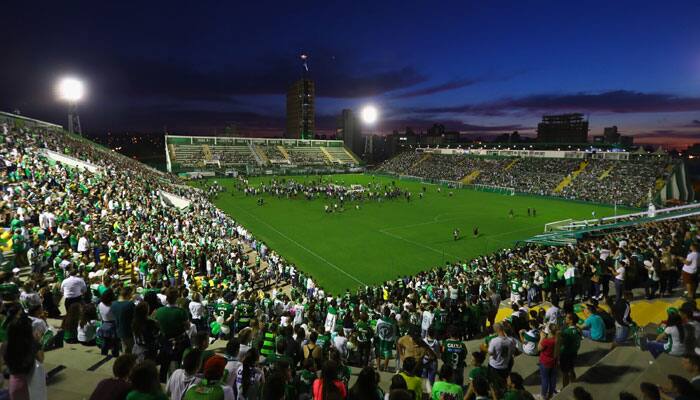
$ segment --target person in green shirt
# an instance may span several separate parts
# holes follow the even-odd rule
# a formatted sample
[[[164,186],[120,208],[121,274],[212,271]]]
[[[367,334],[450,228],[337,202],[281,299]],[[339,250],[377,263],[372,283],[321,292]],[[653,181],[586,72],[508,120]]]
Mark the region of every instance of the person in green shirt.
[[[463,397],[463,391],[461,385],[453,383],[452,379],[454,375],[454,370],[449,363],[444,363],[440,369],[438,376],[438,380],[433,385],[431,393],[431,400],[461,400]]]
[[[396,345],[396,334],[397,330],[395,321],[390,318],[391,310],[385,306],[382,317],[377,322],[375,330],[377,336],[375,340],[377,369],[381,371],[387,369],[389,361],[392,357],[394,349]],[[383,366],[381,362],[383,359]]]
[[[481,377],[488,379],[489,377],[488,368],[483,366],[486,356],[485,352],[476,351],[471,354],[471,359],[470,364],[472,368],[469,372],[468,376],[470,381],[474,381],[476,378]]]
[[[22,234],[22,230],[18,228],[19,229],[15,229],[14,234],[12,237],[12,248],[15,255],[15,262],[16,266],[21,267],[28,265],[28,261],[26,247],[26,238]]]
[[[442,342],[441,347],[441,354],[443,363],[448,364],[452,367],[453,375],[449,380],[453,383],[462,386],[464,381],[464,370],[467,353],[467,349],[465,345],[458,337],[458,331],[456,327],[453,326],[448,329],[449,334],[449,338]]]
[[[298,394],[301,395],[312,395],[312,386],[314,381],[318,378],[318,374],[316,370],[316,363],[313,357],[307,357],[303,362],[303,369],[298,373],[296,378],[297,382]]]
[[[155,362],[149,360],[145,360],[134,367],[131,372],[130,379],[132,385],[132,389],[127,395],[126,400],[168,400],[168,398],[162,389],[158,379],[158,373]]]
[[[524,388],[524,380],[520,374],[512,372],[508,375],[507,382],[507,389],[503,397],[503,400],[534,400],[534,396],[530,393]]]
[[[111,311],[116,320],[117,336],[120,339],[125,352],[130,354],[133,347],[133,341],[132,324],[135,306],[134,302],[131,300],[133,292],[133,288],[130,286],[120,288],[118,301],[112,302]]]
[[[216,317],[222,317],[224,322],[229,328],[229,332],[233,332],[235,323],[234,314],[234,308],[229,302],[223,301],[225,302],[217,302],[214,307],[214,313]]]
[[[566,327],[560,332],[560,353],[559,364],[562,374],[563,385],[564,387],[575,380],[576,376],[574,368],[581,341],[581,332],[577,326],[578,320],[578,316],[574,313],[567,313],[565,320]]]
[[[162,351],[160,375],[161,381],[165,382],[171,361],[178,362],[182,359],[183,352],[189,345],[189,338],[184,334],[189,327],[188,315],[186,311],[176,305],[179,295],[178,291],[174,288],[170,288],[166,294],[167,306],[158,308],[155,313],[155,319],[160,325],[162,336]]]
[[[356,336],[358,344],[358,349],[360,360],[360,365],[367,365],[371,358],[371,340],[374,334],[370,325],[368,322],[368,316],[366,312],[361,312],[359,321],[356,324],[357,335]]]
[[[176,306],[176,303],[179,295],[176,289],[172,288],[167,291],[166,300],[168,304],[166,307],[160,307],[155,314],[155,319],[159,322],[162,332],[166,339],[171,339],[183,334],[188,327],[188,319],[187,312],[183,309]]]

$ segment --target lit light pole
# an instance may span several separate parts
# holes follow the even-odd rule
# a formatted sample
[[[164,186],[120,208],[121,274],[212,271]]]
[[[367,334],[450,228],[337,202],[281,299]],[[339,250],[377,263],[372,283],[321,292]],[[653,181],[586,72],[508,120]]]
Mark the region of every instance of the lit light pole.
[[[77,104],[84,96],[85,91],[83,82],[75,78],[67,77],[60,81],[57,88],[59,99],[68,102],[69,109],[68,118],[68,132],[82,134],[81,126],[79,116],[77,110]]]
[[[370,127],[374,126],[377,121],[379,117],[379,112],[377,108],[373,105],[369,104],[364,106],[360,112],[360,116],[365,126]],[[366,161],[373,152],[373,137],[370,133],[370,135],[365,136],[364,157]]]

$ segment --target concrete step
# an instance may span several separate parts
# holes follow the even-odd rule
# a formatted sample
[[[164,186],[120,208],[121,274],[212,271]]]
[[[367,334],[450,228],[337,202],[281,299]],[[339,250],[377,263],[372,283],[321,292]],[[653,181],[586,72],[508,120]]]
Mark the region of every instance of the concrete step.
[[[583,386],[595,399],[616,398],[619,393],[633,384],[636,378],[649,367],[652,357],[648,352],[642,352],[639,348],[631,347],[618,347],[608,353],[594,365],[578,377],[576,381],[560,391],[554,398],[558,400],[573,399],[573,391],[576,386]]]
[[[671,374],[678,375],[690,380],[692,378],[683,368],[681,364],[681,358],[663,354],[655,360],[649,361],[649,365],[642,373],[637,375],[632,379],[624,390],[635,395],[639,398],[643,397],[640,388],[640,384],[644,382],[649,382],[659,385],[664,384],[667,380],[667,376]]]
[[[581,344],[575,368],[576,375],[581,376],[594,366],[609,352],[610,344],[604,343],[600,343],[584,340]],[[539,357],[522,354],[516,358],[513,371],[519,373],[524,379],[524,384],[527,390],[533,393],[539,393],[541,385],[539,366]],[[562,377],[558,375],[558,384],[560,388],[562,384]]]
[[[88,399],[99,382],[104,379],[111,377],[111,365],[109,374],[98,372],[87,372],[82,368],[77,368],[67,367],[62,364],[57,365],[50,362],[45,361],[44,366],[47,373],[57,367],[61,366],[60,370],[47,381],[48,400],[77,400]],[[45,354],[50,354],[50,351]]]

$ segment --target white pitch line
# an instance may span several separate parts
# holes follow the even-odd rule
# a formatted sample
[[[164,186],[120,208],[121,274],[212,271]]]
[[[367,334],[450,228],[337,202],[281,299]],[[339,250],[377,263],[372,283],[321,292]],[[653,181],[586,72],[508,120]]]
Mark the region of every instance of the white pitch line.
[[[415,242],[411,240],[406,239],[400,236],[392,234],[383,230],[379,230],[379,232],[391,237],[398,239],[434,252],[442,255],[446,255],[456,259],[460,258],[452,254],[442,251],[436,249],[429,246],[424,245],[418,242]]]
[[[433,224],[443,222],[447,222],[450,220],[439,220],[439,218],[446,215],[455,214],[462,214],[467,212],[457,212],[455,213],[445,213],[436,215],[433,219],[434,220],[418,223],[401,226],[391,227],[382,229],[381,231],[385,231],[394,230],[413,227]]]
[[[330,266],[362,285],[367,286],[367,284],[358,279],[354,276],[350,274],[345,271],[318,254],[304,246],[295,240],[291,238],[282,232],[278,230],[268,223],[246,210],[241,208],[242,211],[244,211],[251,216],[267,226],[278,234],[296,245],[310,254],[326,263]]]

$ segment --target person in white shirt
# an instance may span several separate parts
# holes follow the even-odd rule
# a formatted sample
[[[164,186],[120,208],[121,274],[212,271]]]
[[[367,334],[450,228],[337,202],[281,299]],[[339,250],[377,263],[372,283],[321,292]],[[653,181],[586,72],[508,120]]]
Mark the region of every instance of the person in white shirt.
[[[626,272],[624,263],[628,260],[616,261],[616,265],[617,264],[614,270],[615,275],[614,278],[614,283],[616,298],[616,300],[622,298],[622,293],[624,289],[625,272]]]
[[[89,249],[89,242],[86,236],[83,233],[79,239],[77,249],[79,253],[81,253],[82,257],[86,257]]]
[[[690,246],[690,251],[685,260],[682,269],[682,276],[683,282],[686,286],[687,294],[688,299],[694,299],[697,286],[697,274],[698,258],[697,245],[693,243]]]
[[[33,306],[37,306],[42,304],[42,300],[38,293],[35,290],[31,282],[26,282],[20,293],[20,302],[25,310],[26,311]]]
[[[168,379],[166,386],[166,392],[169,396],[171,400],[182,400],[187,390],[191,387],[199,383],[201,379],[195,375],[201,366],[202,351],[198,349],[192,349],[183,357],[182,368],[176,369]]]
[[[40,341],[46,332],[50,329],[48,324],[44,318],[44,314],[43,309],[41,305],[34,305],[29,310],[29,317],[32,323],[32,330],[35,338]]]
[[[74,276],[74,272],[68,268],[67,272],[69,276],[61,282],[61,289],[64,299],[64,305],[66,309],[73,303],[77,302],[81,302],[83,294],[87,291],[87,287],[85,281],[81,278]]]
[[[516,349],[514,340],[506,336],[503,326],[499,323],[494,324],[494,331],[498,336],[494,337],[489,343],[488,347],[489,361],[489,367],[500,376],[505,379],[510,369],[510,363]]]
[[[346,360],[348,356],[348,340],[344,333],[343,329],[338,329],[336,334],[333,339],[333,346],[337,349],[340,354],[342,359]]]
[[[522,344],[523,353],[529,355],[534,356],[538,356],[538,351],[537,346],[539,342],[540,337],[540,333],[537,327],[537,321],[533,319],[529,321],[529,330],[522,329],[519,333]]]
[[[433,308],[431,305],[428,309],[424,310],[422,314],[421,327],[421,335],[423,339],[427,336],[428,330],[432,324],[434,317],[434,313],[432,312]]]
[[[233,337],[227,343],[225,354],[224,356],[228,362],[225,367],[226,371],[226,377],[225,384],[235,388],[236,374],[239,368],[242,364],[239,358],[240,347],[240,343],[237,338]]]
[[[96,342],[96,333],[98,325],[96,307],[92,304],[87,304],[82,307],[80,320],[78,324],[77,335],[78,342],[86,346],[93,346]]]
[[[190,302],[188,307],[190,312],[191,318],[191,322],[196,326],[198,331],[202,331],[206,330],[206,320],[204,319],[205,309],[204,305],[201,301],[201,295],[197,292],[192,293],[192,301]]]
[[[546,325],[555,324],[560,325],[562,320],[562,314],[561,310],[558,306],[558,299],[555,294],[552,299],[552,306],[546,311],[544,321]]]

